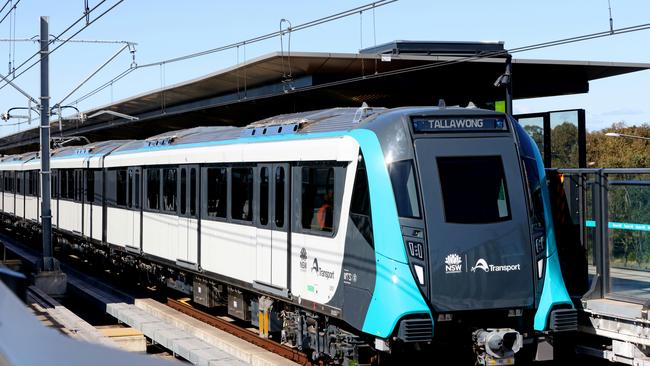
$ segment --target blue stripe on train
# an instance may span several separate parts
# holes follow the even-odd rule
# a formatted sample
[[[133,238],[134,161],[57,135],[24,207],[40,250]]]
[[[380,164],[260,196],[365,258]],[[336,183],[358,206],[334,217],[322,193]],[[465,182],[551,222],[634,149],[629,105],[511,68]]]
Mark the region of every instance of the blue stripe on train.
[[[574,307],[563,280],[557,252],[551,207],[550,193],[546,184],[541,184],[544,213],[546,224],[546,253],[547,257],[542,292],[539,304],[534,319],[534,330],[541,331],[547,330],[549,316],[554,307],[560,305],[568,305]],[[546,181],[546,176],[541,155],[536,147],[534,151],[541,183]]]
[[[364,156],[369,185],[373,233],[375,244],[376,276],[375,287],[362,330],[367,333],[383,338],[389,337],[397,324],[398,320],[404,316],[417,313],[426,313],[430,315],[430,310],[421,294],[410,269],[401,233],[396,206],[392,190],[392,186],[388,173],[382,149],[377,137],[374,132],[364,129],[358,129],[350,132],[351,136],[357,140]]]

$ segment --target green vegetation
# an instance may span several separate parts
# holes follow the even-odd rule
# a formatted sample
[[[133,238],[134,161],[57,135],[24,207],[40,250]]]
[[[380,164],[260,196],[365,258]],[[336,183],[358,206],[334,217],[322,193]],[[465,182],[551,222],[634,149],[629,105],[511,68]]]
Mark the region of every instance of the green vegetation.
[[[615,123],[610,127],[599,131],[595,131],[587,134],[587,157],[590,167],[627,168],[650,168],[650,141],[636,139],[605,136],[609,132],[646,137],[650,137],[650,125],[646,124],[639,126],[627,126],[623,123]],[[650,224],[650,175],[615,175],[607,177],[610,182],[608,198],[609,202],[609,221],[629,223]],[[650,231],[610,229],[610,253],[612,266],[645,270],[650,270]]]

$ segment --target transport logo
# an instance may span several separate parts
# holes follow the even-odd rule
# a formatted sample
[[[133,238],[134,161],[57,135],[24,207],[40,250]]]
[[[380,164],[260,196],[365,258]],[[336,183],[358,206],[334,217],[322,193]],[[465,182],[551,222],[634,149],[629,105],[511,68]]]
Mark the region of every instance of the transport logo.
[[[459,255],[455,254],[449,254],[445,259],[445,272],[448,273],[461,273],[462,271],[462,259]]]
[[[312,266],[311,271],[314,272],[319,276],[328,279],[333,279],[334,277],[334,271],[329,271],[322,269],[319,265],[317,258],[314,258],[314,260]]]
[[[489,268],[487,263],[484,258],[480,258],[476,263],[476,265],[471,268],[471,271],[474,272],[478,269],[480,269],[484,271],[485,272],[489,272]]]
[[[482,272],[500,272],[521,271],[520,264],[496,265],[488,264],[486,260],[482,258],[479,258],[476,263],[471,269],[472,272],[476,272],[479,269],[484,271]]]

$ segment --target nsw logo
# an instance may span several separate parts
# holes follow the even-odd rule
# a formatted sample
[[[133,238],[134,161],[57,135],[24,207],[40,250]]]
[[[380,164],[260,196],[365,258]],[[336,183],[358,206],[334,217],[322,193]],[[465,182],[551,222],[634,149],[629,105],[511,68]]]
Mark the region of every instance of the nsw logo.
[[[459,255],[455,254],[449,254],[445,259],[445,272],[448,273],[461,273],[462,271],[462,259]]]

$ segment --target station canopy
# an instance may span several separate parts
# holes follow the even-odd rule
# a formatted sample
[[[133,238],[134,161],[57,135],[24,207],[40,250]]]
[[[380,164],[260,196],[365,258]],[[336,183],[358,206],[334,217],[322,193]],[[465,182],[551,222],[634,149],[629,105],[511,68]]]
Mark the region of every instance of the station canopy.
[[[388,107],[423,105],[437,105],[441,98],[449,105],[465,106],[471,102],[478,107],[493,108],[495,101],[505,100],[505,88],[495,86],[495,80],[506,71],[503,43],[397,41],[363,50],[356,54],[291,52],[269,54],[205,76],[145,93],[83,112],[90,117],[83,121],[72,119],[63,120],[62,126],[55,120],[52,124],[52,136],[82,136],[92,141],[115,139],[140,139],[172,130],[215,125],[243,126],[260,119],[280,114],[335,107],[354,107],[366,102],[369,106]],[[519,99],[585,93],[589,91],[589,81],[648,69],[650,64],[581,61],[520,59],[514,58],[512,67],[513,97]],[[39,130],[35,128],[0,138],[0,153],[5,154],[38,150]],[[114,112],[136,118],[126,118],[105,111]]]

